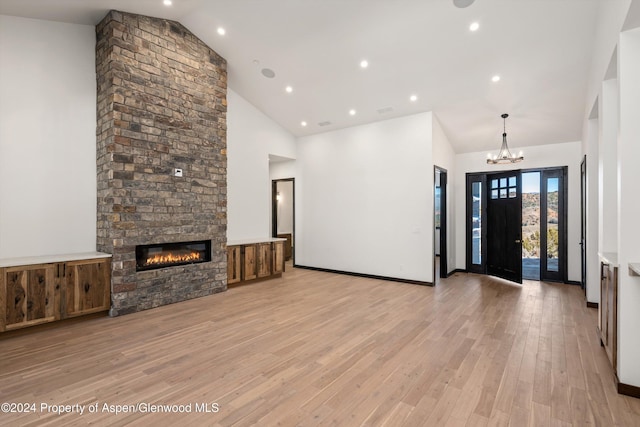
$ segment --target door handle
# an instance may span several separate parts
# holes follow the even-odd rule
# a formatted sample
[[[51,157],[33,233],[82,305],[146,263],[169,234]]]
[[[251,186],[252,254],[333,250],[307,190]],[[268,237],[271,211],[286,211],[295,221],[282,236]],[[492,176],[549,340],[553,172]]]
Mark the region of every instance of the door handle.
[[[521,243],[521,240],[515,240],[515,243]]]

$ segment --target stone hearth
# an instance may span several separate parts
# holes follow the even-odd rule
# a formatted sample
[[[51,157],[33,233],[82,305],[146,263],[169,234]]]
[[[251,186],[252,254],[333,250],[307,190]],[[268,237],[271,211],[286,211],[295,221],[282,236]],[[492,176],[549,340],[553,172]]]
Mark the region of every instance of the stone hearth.
[[[97,164],[98,210],[97,242],[98,250],[112,254],[112,315],[120,315],[226,290],[226,61],[177,22],[119,12],[111,11],[96,28],[97,44],[96,51],[97,93]],[[140,245],[211,239],[211,262],[136,272],[135,246]],[[182,169],[182,176],[175,176],[175,169]]]

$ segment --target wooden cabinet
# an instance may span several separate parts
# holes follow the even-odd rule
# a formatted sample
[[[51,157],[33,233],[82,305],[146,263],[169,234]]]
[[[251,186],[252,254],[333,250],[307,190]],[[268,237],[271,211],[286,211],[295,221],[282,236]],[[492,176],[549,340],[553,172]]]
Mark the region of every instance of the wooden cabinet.
[[[277,242],[273,242],[272,247],[272,270],[275,274],[284,272],[285,254],[285,241],[279,241]]]
[[[617,328],[618,324],[617,317],[618,272],[618,267],[605,262],[601,262],[601,298],[599,306],[599,318],[598,320],[601,343],[605,350],[615,373],[617,374]]]
[[[0,332],[97,312],[110,310],[110,280],[111,258],[99,258],[97,259],[86,259],[63,262],[39,263],[11,266],[3,266],[0,270]]]
[[[242,246],[242,267],[243,265],[242,274],[242,281],[252,280],[257,278],[256,245],[251,244]]]
[[[280,238],[287,239],[283,242],[284,244],[284,256],[286,261],[290,260],[292,257],[292,234],[290,233],[285,233],[283,234],[278,234],[277,237]]]
[[[259,278],[266,277],[271,275],[272,243],[261,243],[257,245],[258,249],[257,266],[257,275]]]
[[[227,284],[231,284],[236,283],[241,281],[241,273],[242,269],[241,256],[241,246],[228,246],[227,249]]]
[[[103,311],[109,310],[110,306],[110,279],[111,259],[95,259],[69,262],[64,264],[64,286],[61,287],[61,313],[64,318],[71,317]]]
[[[230,285],[260,279],[264,279],[281,276],[284,271],[284,239],[270,239],[267,241],[246,241],[228,242],[227,251],[227,284]]]
[[[0,311],[0,330],[4,331],[56,320],[60,318],[59,301],[59,287],[58,280],[59,264],[38,264],[34,265],[10,267],[1,269],[0,291],[1,306]]]

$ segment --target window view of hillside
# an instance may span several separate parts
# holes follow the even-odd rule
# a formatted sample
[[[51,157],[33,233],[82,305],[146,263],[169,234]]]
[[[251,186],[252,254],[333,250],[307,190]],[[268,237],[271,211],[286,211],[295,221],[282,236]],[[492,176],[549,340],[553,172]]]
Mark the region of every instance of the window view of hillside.
[[[523,193],[522,198],[522,215],[523,221],[522,225],[523,239],[523,258],[540,258],[540,193]],[[548,204],[547,211],[548,221],[547,226],[548,230],[547,237],[547,258],[558,258],[558,190],[548,193]]]
[[[522,173],[522,259],[540,259],[540,172]]]
[[[539,275],[541,251],[541,241],[540,230],[546,228],[547,232],[547,271],[558,271],[559,242],[558,213],[559,208],[558,201],[559,193],[558,189],[559,179],[555,177],[547,178],[547,220],[546,227],[541,227],[541,205],[540,172],[522,173],[522,243],[523,277],[532,280],[539,280]]]
[[[559,245],[558,210],[559,206],[558,201],[558,194],[559,178],[555,177],[547,178],[547,259],[547,271],[558,271]]]

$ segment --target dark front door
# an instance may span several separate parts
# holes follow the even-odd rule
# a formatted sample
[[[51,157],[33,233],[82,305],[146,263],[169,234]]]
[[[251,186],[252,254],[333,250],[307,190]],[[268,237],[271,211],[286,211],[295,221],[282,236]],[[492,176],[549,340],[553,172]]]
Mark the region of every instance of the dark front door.
[[[487,200],[487,259],[486,268],[487,274],[502,278],[522,284],[522,263],[521,216],[522,207],[521,192],[521,171],[511,171],[506,173],[492,174],[487,176],[488,195]]]

